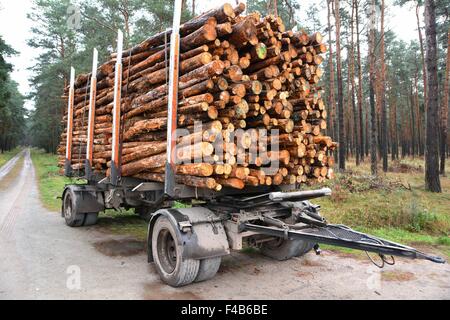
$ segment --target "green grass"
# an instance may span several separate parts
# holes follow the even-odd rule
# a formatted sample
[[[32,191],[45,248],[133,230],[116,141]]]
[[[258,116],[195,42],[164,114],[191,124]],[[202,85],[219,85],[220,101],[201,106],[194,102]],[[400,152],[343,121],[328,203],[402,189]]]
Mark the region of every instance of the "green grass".
[[[60,169],[57,165],[58,161],[57,156],[52,154],[47,154],[40,150],[32,149],[31,154],[32,160],[36,170],[41,200],[46,209],[53,211],[60,211],[61,205],[61,200],[57,198],[61,196],[66,184],[76,183],[76,181],[65,177],[60,174]]]
[[[49,154],[45,153],[41,150],[32,149],[31,155],[36,171],[40,193],[41,200],[45,208],[51,211],[59,212],[61,207],[61,201],[60,197],[66,184],[71,184],[82,183],[84,180],[75,179],[71,179],[63,176],[60,169],[57,165],[58,159],[57,155]],[[146,222],[135,215],[133,210],[117,212],[113,210],[108,210],[100,214],[99,225],[100,231],[105,231],[116,234],[122,234],[133,236],[140,240],[145,239],[147,231]]]
[[[0,168],[11,159],[18,153],[23,149],[19,147],[16,148],[9,151],[6,151],[2,153],[0,153]]]
[[[434,247],[450,258],[450,178],[441,176],[441,184],[444,192],[439,194],[426,191],[424,186],[423,159],[406,159],[398,162],[391,163],[389,172],[385,174],[379,168],[379,178],[372,177],[366,172],[370,172],[369,163],[365,163],[358,168],[350,161],[346,174],[338,174],[335,180],[328,182],[334,193],[332,197],[313,201],[322,206],[322,213],[329,222],[348,225],[360,231],[369,233],[396,242],[417,246]],[[352,250],[338,249],[343,252],[355,252]],[[450,167],[447,165],[447,172],[450,172]],[[333,247],[323,246],[327,249]]]
[[[130,236],[142,241],[146,240],[147,234],[147,230],[148,226],[146,222],[137,215],[135,214],[133,210],[124,211],[120,212],[112,210],[108,210],[100,214],[100,218],[98,223],[99,231],[103,231],[109,233],[121,235],[125,235]]]

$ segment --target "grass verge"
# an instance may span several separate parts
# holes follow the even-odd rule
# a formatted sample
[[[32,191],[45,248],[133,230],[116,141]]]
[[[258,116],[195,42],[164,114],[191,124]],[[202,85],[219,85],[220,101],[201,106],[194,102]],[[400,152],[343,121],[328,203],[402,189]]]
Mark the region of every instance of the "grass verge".
[[[82,180],[67,178],[60,174],[60,169],[57,165],[57,156],[52,154],[45,153],[41,150],[32,149],[31,155],[36,171],[41,200],[46,209],[57,212],[61,209],[61,200],[57,197],[61,196],[66,184],[72,184],[82,182]],[[100,231],[121,235],[129,235],[143,241],[146,238],[147,226],[146,222],[135,215],[133,210],[117,212],[113,210],[108,210],[101,213],[98,226]]]
[[[58,160],[56,155],[48,154],[41,150],[31,149],[31,156],[36,172],[41,200],[45,208],[51,211],[60,211],[61,205],[61,200],[57,198],[62,195],[65,185],[73,182],[72,180],[63,176],[59,173],[60,168],[57,166]]]
[[[23,149],[18,147],[9,151],[6,151],[2,153],[0,153],[0,168],[16,155]]]

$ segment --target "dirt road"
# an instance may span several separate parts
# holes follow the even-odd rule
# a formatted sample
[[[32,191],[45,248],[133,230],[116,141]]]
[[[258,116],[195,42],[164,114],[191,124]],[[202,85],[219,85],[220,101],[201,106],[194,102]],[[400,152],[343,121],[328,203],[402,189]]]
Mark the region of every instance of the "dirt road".
[[[280,263],[272,261],[255,253],[235,253],[225,259],[217,277],[211,281],[177,289],[170,288],[161,283],[153,266],[147,264],[142,243],[136,240],[102,233],[96,227],[79,229],[67,228],[59,214],[47,211],[40,203],[34,170],[27,150],[0,169],[0,299],[450,299],[450,266],[434,264],[426,261],[399,261],[396,266],[380,271],[364,260],[328,251],[321,256],[310,254],[306,257]]]

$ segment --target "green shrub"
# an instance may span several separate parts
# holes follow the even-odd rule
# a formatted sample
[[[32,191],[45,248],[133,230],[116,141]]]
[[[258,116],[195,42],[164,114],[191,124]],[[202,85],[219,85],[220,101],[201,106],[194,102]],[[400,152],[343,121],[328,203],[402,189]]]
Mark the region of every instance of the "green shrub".
[[[414,232],[418,232],[427,231],[432,232],[437,230],[433,230],[437,221],[438,221],[438,217],[434,214],[425,209],[419,207],[416,200],[413,199],[410,204],[409,210],[407,212],[407,217],[410,224],[405,228]]]

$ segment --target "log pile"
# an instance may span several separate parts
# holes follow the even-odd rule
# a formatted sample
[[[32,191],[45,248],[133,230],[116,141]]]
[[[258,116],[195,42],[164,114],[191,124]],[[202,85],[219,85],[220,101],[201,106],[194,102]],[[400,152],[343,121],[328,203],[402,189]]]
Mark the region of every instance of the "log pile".
[[[177,141],[176,156],[184,163],[177,166],[177,182],[190,186],[220,190],[224,187],[242,189],[246,186],[275,185],[320,182],[333,176],[333,162],[332,152],[338,145],[322,133],[327,127],[327,115],[319,82],[324,70],[320,68],[326,48],[319,33],[309,35],[302,31],[295,33],[287,30],[279,17],[272,16],[262,17],[257,12],[244,16],[245,5],[241,4],[234,8],[228,3],[221,7],[207,12],[181,26],[178,127],[187,131]],[[163,182],[166,159],[168,66],[170,31],[152,36],[140,44],[123,52],[123,81],[121,107],[121,176]],[[93,165],[96,172],[108,175],[111,167],[112,117],[116,55],[97,69],[96,102]],[[86,156],[88,114],[89,110],[90,74],[77,76],[75,84],[72,166],[74,170],[82,170]],[[64,130],[59,148],[60,166],[64,166],[67,130]],[[67,101],[69,88],[65,89],[64,97]],[[62,122],[66,126],[67,112]]]

